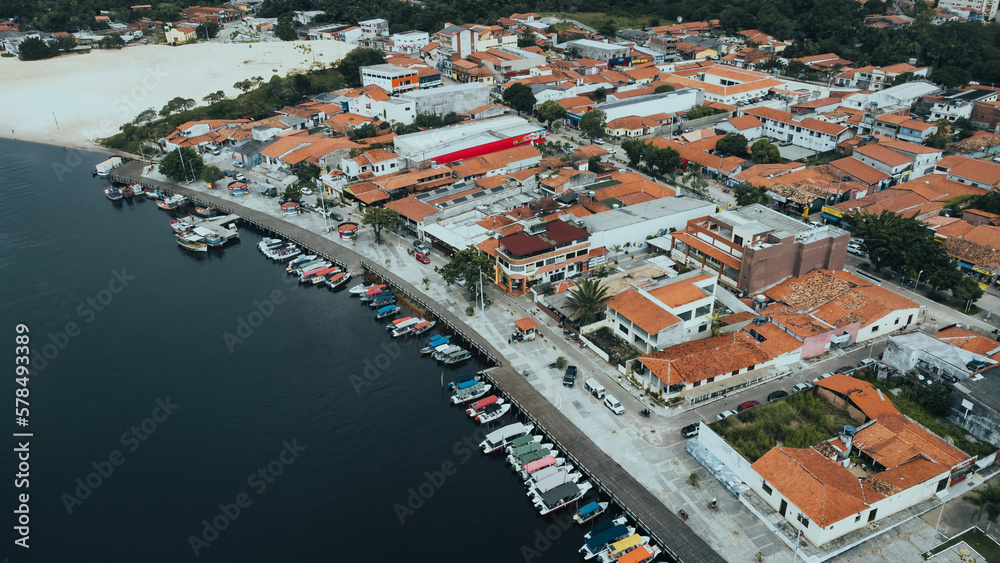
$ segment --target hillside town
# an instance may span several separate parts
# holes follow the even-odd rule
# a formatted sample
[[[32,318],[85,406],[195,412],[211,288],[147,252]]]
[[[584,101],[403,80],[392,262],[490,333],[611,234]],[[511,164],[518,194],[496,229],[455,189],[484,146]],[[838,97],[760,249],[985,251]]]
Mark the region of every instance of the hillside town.
[[[636,433],[657,446],[677,445],[694,471],[729,495],[726,508],[766,527],[760,561],[786,555],[812,563],[842,557],[884,534],[892,537],[994,473],[1000,429],[1000,343],[994,309],[1000,302],[1000,214],[976,207],[1000,187],[1000,86],[936,80],[934,68],[915,58],[888,66],[859,65],[834,53],[785,59],[791,40],[750,29],[727,37],[716,19],[618,31],[611,38],[578,22],[531,13],[511,13],[490,24],[448,23],[438,30],[391,31],[386,19],[315,24],[319,12],[296,12],[295,34],[302,41],[342,41],[376,56],[340,89],[314,93],[261,119],[197,119],[142,144],[159,161],[180,148],[246,186],[261,206],[292,221],[333,230],[356,217],[364,226],[384,221],[411,258],[395,267],[414,279],[473,253],[493,266],[484,280],[433,278],[471,316],[491,298],[530,318],[515,327],[507,346],[534,346],[539,324],[574,345],[572,358],[587,358],[576,394],[597,396],[591,377],[620,396]],[[137,49],[146,37],[180,50],[209,21],[225,28],[216,40],[272,40],[279,20],[255,17],[256,4],[240,2],[221,8],[187,7],[184,21],[106,22],[74,37],[81,46],[115,30]],[[921,235],[944,262],[897,262],[872,236],[905,220],[922,224]],[[993,20],[996,4],[940,0],[933,10],[933,23]],[[671,501],[699,533],[711,527],[715,498],[706,510]],[[28,38],[57,39],[0,26],[0,50],[14,54]],[[915,19],[898,13],[867,17],[870,27],[906,27]],[[548,394],[563,390],[563,360],[556,375],[534,384]],[[525,356],[523,370],[539,370],[538,358]],[[225,194],[225,178],[203,188]],[[388,256],[372,239],[371,256]],[[777,438],[769,421],[785,427]]]

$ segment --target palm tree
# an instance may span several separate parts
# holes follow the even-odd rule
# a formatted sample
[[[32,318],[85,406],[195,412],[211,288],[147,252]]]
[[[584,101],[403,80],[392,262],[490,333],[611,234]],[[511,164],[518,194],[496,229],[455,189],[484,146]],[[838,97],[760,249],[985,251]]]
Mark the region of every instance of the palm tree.
[[[617,264],[619,253],[625,248],[620,244],[614,244],[612,248],[615,252],[615,261]]]
[[[606,300],[610,298],[607,287],[602,285],[597,279],[585,279],[578,286],[571,290],[568,298],[565,303],[566,307],[576,312],[580,317],[580,327],[591,323],[603,306]]]
[[[987,533],[992,523],[1000,516],[1000,485],[994,483],[990,483],[964,497],[964,500],[974,505],[978,509],[974,512],[973,521],[980,519],[983,513],[986,513],[988,520]]]

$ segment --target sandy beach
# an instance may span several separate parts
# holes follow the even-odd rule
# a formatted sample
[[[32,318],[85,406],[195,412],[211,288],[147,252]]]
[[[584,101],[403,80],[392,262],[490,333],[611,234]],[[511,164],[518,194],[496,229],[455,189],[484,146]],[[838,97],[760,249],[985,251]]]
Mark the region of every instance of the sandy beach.
[[[129,47],[118,51],[96,50],[86,55],[66,55],[49,60],[25,62],[12,58],[0,58],[0,99],[3,103],[3,123],[0,137],[71,146],[93,148],[95,139],[116,134],[123,123],[131,121],[139,113],[151,107],[158,111],[168,101],[178,96],[193,99],[201,105],[203,96],[221,89],[228,95],[239,94],[232,84],[257,75],[268,81],[275,74],[283,76],[294,70],[306,70],[315,63],[326,66],[342,58],[353,46],[338,41],[313,41],[309,42],[270,42],[247,44],[223,43],[204,43],[176,47],[147,45]]]

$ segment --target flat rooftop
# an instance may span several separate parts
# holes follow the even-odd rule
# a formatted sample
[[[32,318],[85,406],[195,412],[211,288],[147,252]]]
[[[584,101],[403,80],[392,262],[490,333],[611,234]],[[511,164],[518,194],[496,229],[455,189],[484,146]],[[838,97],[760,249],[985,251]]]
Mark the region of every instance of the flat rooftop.
[[[676,214],[689,212],[695,210],[704,209],[703,214],[709,214],[714,210],[715,204],[692,198],[686,198],[668,197],[591,215],[578,220],[591,233],[611,230],[631,225],[639,222],[660,219]]]

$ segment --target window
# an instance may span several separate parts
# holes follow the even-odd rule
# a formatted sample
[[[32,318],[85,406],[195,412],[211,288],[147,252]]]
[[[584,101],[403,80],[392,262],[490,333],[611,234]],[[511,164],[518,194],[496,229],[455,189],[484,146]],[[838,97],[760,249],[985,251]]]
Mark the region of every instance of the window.
[[[765,481],[763,482],[762,483],[762,487],[763,491],[770,495],[774,492],[773,491],[772,489]]]
[[[624,334],[628,335],[629,333],[629,329],[623,324],[619,324],[619,330]]]
[[[809,519],[802,514],[801,513],[797,516],[797,520],[802,524],[802,528],[808,528],[810,523]]]
[[[860,522],[861,516],[861,514],[860,513],[856,515],[854,522],[856,523]]]
[[[877,332],[879,328],[878,325],[876,325],[872,327],[872,333]]]
[[[734,376],[738,375],[740,371],[739,369],[738,369],[731,372],[731,375]]]

